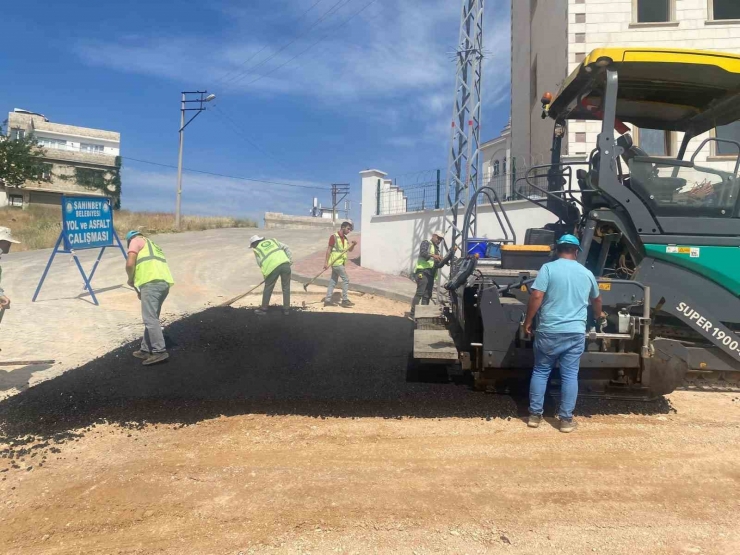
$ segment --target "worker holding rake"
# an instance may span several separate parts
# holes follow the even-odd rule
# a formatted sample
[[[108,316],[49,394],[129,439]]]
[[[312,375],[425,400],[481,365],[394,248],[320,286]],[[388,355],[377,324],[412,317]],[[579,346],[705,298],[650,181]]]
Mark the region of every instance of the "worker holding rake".
[[[17,244],[21,242],[12,237],[11,230],[6,227],[0,227],[0,256],[9,252],[12,244]],[[10,299],[5,295],[0,283],[0,322],[5,310],[10,307]],[[0,266],[0,280],[2,275],[2,269]]]
[[[288,316],[290,307],[290,290],[292,255],[290,249],[285,245],[274,239],[268,239],[255,235],[250,238],[250,246],[253,250],[264,279],[264,287],[261,307],[254,312],[261,316],[266,315],[271,296],[278,279],[280,277],[283,296],[283,313]]]
[[[332,296],[335,288],[341,278],[343,282],[342,289],[342,299],[341,306],[347,308],[351,307],[355,304],[348,299],[349,279],[346,270],[347,253],[352,251],[358,242],[354,241],[350,242],[347,237],[353,230],[353,224],[346,221],[341,224],[339,232],[335,233],[330,237],[325,260],[324,270],[331,268],[332,272],[327,291],[324,306],[334,306]]]

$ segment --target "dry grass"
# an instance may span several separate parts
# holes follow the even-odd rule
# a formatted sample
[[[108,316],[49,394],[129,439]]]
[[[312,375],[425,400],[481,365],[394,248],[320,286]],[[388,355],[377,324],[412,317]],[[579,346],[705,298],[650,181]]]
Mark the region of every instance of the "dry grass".
[[[0,208],[0,226],[10,227],[14,235],[22,244],[13,246],[13,251],[22,251],[53,247],[61,229],[61,207],[32,206],[25,210],[14,208]],[[114,213],[115,228],[121,239],[130,229],[137,229],[150,233],[168,233],[177,232],[174,228],[174,215],[166,213],[134,212],[127,210],[121,210]],[[258,227],[254,220],[225,217],[183,216],[181,223],[181,231],[199,231],[208,229],[242,227]]]

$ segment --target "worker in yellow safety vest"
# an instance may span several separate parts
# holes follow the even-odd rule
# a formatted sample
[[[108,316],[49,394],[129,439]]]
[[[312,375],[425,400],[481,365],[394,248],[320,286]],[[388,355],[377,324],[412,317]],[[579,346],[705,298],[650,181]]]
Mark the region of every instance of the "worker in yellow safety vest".
[[[274,239],[268,239],[255,235],[250,238],[250,246],[253,250],[265,282],[261,307],[254,312],[258,315],[266,315],[270,299],[278,278],[280,278],[283,296],[283,313],[288,316],[290,305],[290,290],[292,255],[290,249],[285,245]]]
[[[14,240],[10,229],[6,227],[0,227],[0,255],[9,253],[12,244],[17,244],[21,242],[15,239]],[[5,310],[10,308],[11,301],[5,294],[0,283],[0,322],[1,322],[5,312]],[[0,280],[2,276],[2,269],[0,266]]]
[[[145,329],[140,349],[132,353],[136,357],[143,360],[143,365],[151,365],[167,360],[169,356],[166,346],[160,319],[162,306],[174,281],[162,249],[139,231],[134,230],[127,233],[126,237],[128,256],[127,254],[126,270],[128,277],[128,285],[136,289],[141,303],[143,321]]]
[[[352,251],[358,242],[355,241],[349,242],[348,236],[353,230],[353,223],[345,221],[341,225],[339,231],[330,236],[325,261],[324,270],[331,268],[332,271],[324,303],[324,306],[334,306],[332,296],[335,288],[340,278],[343,280],[342,291],[342,299],[341,306],[347,308],[355,305],[348,299],[349,281],[349,277],[346,271],[347,253]]]
[[[417,284],[417,290],[412,302],[411,313],[411,317],[413,318],[416,306],[421,302],[422,305],[428,305],[432,296],[437,270],[450,262],[451,258],[457,247],[452,248],[445,258],[439,255],[440,245],[443,240],[443,232],[437,231],[432,234],[430,241],[429,239],[421,242],[419,256],[415,267],[414,274],[415,280]]]

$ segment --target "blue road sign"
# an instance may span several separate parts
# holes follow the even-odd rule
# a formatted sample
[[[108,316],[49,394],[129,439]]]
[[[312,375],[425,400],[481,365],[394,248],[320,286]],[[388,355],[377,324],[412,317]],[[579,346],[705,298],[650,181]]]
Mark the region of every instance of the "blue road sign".
[[[72,197],[64,196],[62,202],[64,240],[66,250],[77,250],[113,246],[114,236],[111,203],[109,198],[93,197]]]
[[[126,260],[126,252],[113,226],[113,217],[110,198],[96,197],[72,197],[63,195],[61,199],[62,217],[62,229],[31,301],[36,301],[57,253],[71,254],[83,279],[85,289],[89,294],[95,305],[99,304],[91,284],[93,278],[104,253],[107,247],[117,246]],[[101,248],[89,276],[86,274],[76,253],[77,250],[87,249]]]

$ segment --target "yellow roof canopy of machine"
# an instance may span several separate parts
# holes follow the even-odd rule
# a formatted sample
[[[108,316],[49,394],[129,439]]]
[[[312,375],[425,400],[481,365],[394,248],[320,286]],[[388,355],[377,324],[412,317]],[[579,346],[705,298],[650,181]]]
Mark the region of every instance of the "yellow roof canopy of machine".
[[[616,119],[643,128],[685,132],[695,136],[721,125],[726,125],[740,119],[740,55],[718,52],[677,49],[643,48],[605,48],[592,51],[566,80],[556,96],[546,93],[542,100],[546,115],[559,122],[572,119],[591,120],[602,120],[608,76],[618,81]]]

